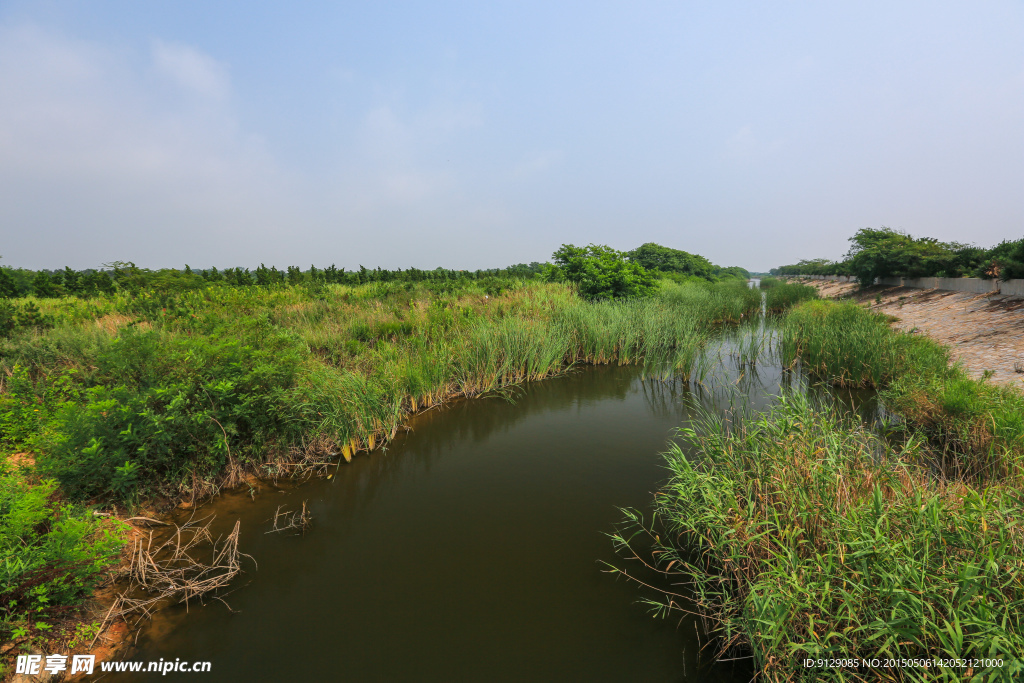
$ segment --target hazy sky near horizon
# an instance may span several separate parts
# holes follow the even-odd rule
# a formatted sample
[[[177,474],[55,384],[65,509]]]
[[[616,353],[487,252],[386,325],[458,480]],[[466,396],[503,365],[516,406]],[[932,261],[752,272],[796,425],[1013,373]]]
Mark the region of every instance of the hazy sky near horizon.
[[[0,0],[0,252],[3,264],[30,268],[93,267],[117,259],[149,267],[290,265],[485,268],[547,259],[561,243],[604,243],[623,250],[651,241],[705,255],[716,263],[760,270],[806,258],[842,256],[855,229],[882,226],[985,246],[1024,236],[1024,5],[1020,2],[542,2],[296,3],[93,0],[73,2]]]

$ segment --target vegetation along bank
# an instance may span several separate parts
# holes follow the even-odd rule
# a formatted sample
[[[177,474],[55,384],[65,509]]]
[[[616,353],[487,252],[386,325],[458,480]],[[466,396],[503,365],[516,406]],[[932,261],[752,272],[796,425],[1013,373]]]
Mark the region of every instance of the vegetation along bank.
[[[807,280],[806,284],[816,287],[823,298],[852,299],[868,306],[873,310],[889,316],[894,327],[915,334],[924,334],[950,348],[953,360],[961,362],[968,373],[975,377],[987,376],[990,382],[1001,384],[1012,384],[1024,388],[1024,335],[1021,330],[1024,319],[1024,298],[998,294],[984,294],[880,285],[860,289],[856,284],[822,280]]]
[[[1008,280],[1024,278],[1024,238],[1004,241],[994,247],[986,248],[959,242],[945,242],[929,237],[914,237],[904,232],[883,227],[859,229],[849,240],[850,247],[845,257],[837,261],[822,258],[801,260],[797,263],[771,269],[771,275],[784,276],[815,275],[839,275],[856,277],[863,288],[872,285],[876,278],[902,277],[910,279],[928,277],[952,278],[965,277]]]
[[[7,561],[0,572],[0,636],[6,657],[49,639],[88,644],[99,624],[80,622],[82,600],[107,579],[127,540],[127,526],[93,511],[123,516],[145,505],[201,500],[252,475],[276,477],[309,470],[378,446],[394,436],[409,415],[457,396],[474,396],[520,382],[552,376],[578,363],[647,363],[652,372],[688,375],[700,371],[700,351],[715,325],[738,321],[760,309],[760,294],[747,288],[745,270],[718,268],[700,257],[650,244],[628,255],[597,245],[561,248],[550,263],[483,271],[346,271],[335,268],[147,270],[123,262],[95,272],[0,270],[4,299],[0,299],[0,449],[0,538]]]
[[[615,537],[626,555],[644,554],[637,533],[653,541],[657,565],[677,584],[693,588],[693,602],[670,594],[652,603],[661,611],[692,610],[707,618],[722,656],[751,658],[766,681],[839,680],[1016,681],[1024,674],[1024,399],[1018,390],[973,377],[951,360],[949,349],[924,336],[892,329],[889,318],[855,302],[816,301],[799,304],[781,320],[781,361],[831,386],[876,388],[885,407],[882,423],[872,426],[794,393],[766,416],[731,425],[711,416],[684,431],[666,456],[673,477],[656,497],[656,524],[645,523],[639,514],[630,514],[632,532]]]

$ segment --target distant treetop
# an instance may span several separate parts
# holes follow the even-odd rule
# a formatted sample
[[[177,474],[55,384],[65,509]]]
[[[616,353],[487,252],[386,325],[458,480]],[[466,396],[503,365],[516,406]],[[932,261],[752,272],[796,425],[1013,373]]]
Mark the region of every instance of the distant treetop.
[[[714,274],[715,266],[705,257],[680,250],[662,246],[652,242],[648,242],[627,253],[630,259],[648,269],[663,272],[672,272],[710,279]]]

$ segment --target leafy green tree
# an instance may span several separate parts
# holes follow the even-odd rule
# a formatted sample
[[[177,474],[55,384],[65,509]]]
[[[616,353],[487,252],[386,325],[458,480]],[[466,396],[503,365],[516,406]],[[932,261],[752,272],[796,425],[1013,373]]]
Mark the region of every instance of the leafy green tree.
[[[272,272],[262,262],[259,267],[254,272],[256,284],[262,286],[268,286],[274,283],[274,278]]]
[[[569,244],[563,244],[552,256],[564,279],[577,285],[580,295],[589,299],[607,299],[650,295],[656,289],[656,281],[653,275],[640,264],[626,259],[626,254],[604,245],[590,245],[586,247],[579,247]]]
[[[234,267],[236,268],[229,268],[224,270],[225,279],[231,284],[237,286],[250,286],[254,284],[254,280],[248,268]]]
[[[80,290],[80,277],[79,273],[65,266],[62,278],[65,291],[70,294],[77,294]]]
[[[957,252],[967,247],[957,243],[943,243],[934,238],[915,238],[903,232],[883,227],[878,229],[863,228],[850,238],[851,246],[846,258],[851,271],[858,279],[862,287],[872,285],[876,277],[892,277],[896,276],[912,278],[931,276],[957,276]]]
[[[117,285],[121,289],[134,294],[148,288],[149,284],[149,273],[146,271],[137,267],[134,262],[113,261],[113,262],[102,264],[107,268],[111,268],[113,272],[113,278]]]
[[[738,266],[726,267],[715,266],[713,273],[715,279],[720,280],[729,280],[729,279],[746,281],[750,279],[750,272]]]
[[[716,267],[705,257],[683,251],[662,246],[650,241],[627,253],[630,260],[649,270],[664,272],[672,272],[709,279],[713,278]]]
[[[819,258],[821,259],[802,259],[798,263],[794,264],[777,267],[770,270],[771,275],[795,276],[796,275],[822,275],[847,274],[838,272],[845,263],[837,263],[828,259]]]
[[[0,298],[16,298],[18,295],[18,289],[15,279],[6,267],[0,267]]]
[[[116,289],[113,279],[106,272],[98,271],[93,271],[82,278],[83,291],[91,295],[96,293],[107,294],[115,293]]]
[[[1014,241],[1004,241],[984,253],[975,266],[974,270],[976,277],[1010,279],[1024,278],[1024,238]]]
[[[224,276],[220,273],[216,267],[212,267],[206,270],[200,272],[204,279],[209,282],[220,282],[224,280]]]
[[[38,271],[32,281],[32,287],[36,296],[42,298],[51,298],[57,296],[57,288],[50,276],[44,271]]]

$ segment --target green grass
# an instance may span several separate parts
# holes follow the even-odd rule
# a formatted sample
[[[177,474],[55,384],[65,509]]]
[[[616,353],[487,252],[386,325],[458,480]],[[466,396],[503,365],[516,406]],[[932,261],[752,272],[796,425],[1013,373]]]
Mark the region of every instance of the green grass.
[[[762,282],[765,293],[765,301],[767,310],[774,313],[781,313],[800,303],[818,298],[818,290],[814,287],[798,283],[776,282],[767,286]]]
[[[969,376],[960,364],[951,363],[948,349],[926,337],[892,330],[887,317],[867,310],[851,302],[842,303],[821,301],[797,306],[786,316],[782,328],[783,361],[792,367],[798,358],[803,368],[813,376],[835,386],[879,388],[884,405],[905,419],[908,426],[927,435],[944,474],[950,477],[964,476],[989,481],[1020,475],[1024,466],[1024,397],[1018,391]]]
[[[119,556],[123,534],[122,525],[116,522],[99,521],[88,510],[61,502],[56,494],[57,483],[51,480],[36,481],[26,476],[23,468],[10,468],[5,465],[0,468],[0,551],[4,555],[0,568],[0,642],[7,643],[46,634],[54,620],[66,619],[70,610],[104,578],[103,570]]]
[[[655,297],[593,304],[582,300],[567,285],[516,280],[421,283],[378,282],[360,286],[210,287],[176,293],[144,291],[95,298],[40,299],[37,303],[49,325],[21,329],[0,342],[0,369],[9,377],[0,397],[13,422],[0,424],[0,449],[35,452],[40,473],[59,479],[64,494],[76,500],[111,500],[127,505],[153,495],[206,497],[247,469],[273,474],[310,444],[346,458],[386,442],[410,414],[457,396],[474,396],[514,384],[549,377],[579,363],[640,363],[654,374],[687,378],[700,367],[702,351],[713,328],[749,317],[759,310],[759,294],[738,283],[664,283]]]
[[[770,414],[735,426],[707,414],[666,453],[672,480],[655,496],[657,524],[644,529],[638,514],[632,513],[633,532],[614,537],[620,548],[630,555],[641,533],[654,539],[657,566],[669,575],[672,585],[690,588],[693,604],[673,598],[653,603],[663,612],[682,607],[708,618],[722,655],[752,658],[764,681],[965,680],[968,666],[940,669],[803,668],[802,659],[1001,658],[1003,667],[973,666],[969,680],[1012,681],[1024,676],[1024,528],[1024,496],[1018,486],[1006,484],[980,489],[935,476],[925,464],[926,446],[914,439],[894,447],[852,418],[811,405],[805,397],[789,395]]]

